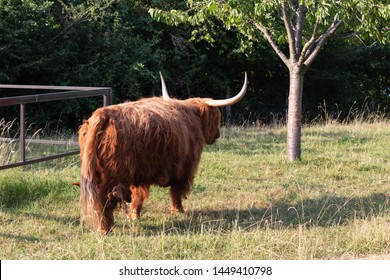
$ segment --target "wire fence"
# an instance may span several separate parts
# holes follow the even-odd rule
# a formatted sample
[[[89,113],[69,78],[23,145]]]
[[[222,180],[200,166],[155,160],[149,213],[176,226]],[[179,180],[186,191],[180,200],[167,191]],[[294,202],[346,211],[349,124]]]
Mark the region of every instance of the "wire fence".
[[[36,139],[26,139],[26,122],[25,114],[27,104],[70,99],[103,96],[103,107],[112,104],[112,92],[111,88],[105,87],[84,87],[52,86],[30,85],[16,85],[0,84],[0,89],[35,90],[57,91],[58,92],[43,93],[0,98],[0,107],[15,105],[19,105],[20,109],[20,114],[19,118],[20,124],[20,134],[19,138],[0,137],[0,141],[5,142],[10,142],[17,141],[19,144],[19,161],[12,163],[8,163],[0,166],[0,170],[31,164],[77,154],[80,153],[78,149],[61,153],[54,154],[42,157],[31,158],[31,159],[26,158],[26,144],[34,143],[39,144],[62,145],[78,147],[78,143],[71,141]]]

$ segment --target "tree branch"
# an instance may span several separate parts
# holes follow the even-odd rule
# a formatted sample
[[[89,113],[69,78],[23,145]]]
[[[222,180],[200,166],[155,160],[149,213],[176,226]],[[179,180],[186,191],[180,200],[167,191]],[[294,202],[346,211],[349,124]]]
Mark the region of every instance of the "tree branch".
[[[306,54],[308,53],[309,49],[311,49],[315,41],[317,34],[318,29],[318,25],[319,23],[317,18],[316,20],[311,38],[310,39],[304,46],[300,55],[299,61],[298,62],[298,66],[301,66],[305,60],[306,58]]]
[[[295,31],[295,49],[297,54],[300,55],[300,53],[302,49],[302,45],[303,29],[305,21],[305,18],[308,10],[305,4],[302,4],[298,9],[296,13],[297,15],[297,19]]]
[[[310,66],[313,62],[317,56],[323,46],[330,37],[335,34],[335,33],[341,26],[343,22],[343,20],[339,20],[338,18],[338,14],[337,13],[332,24],[327,31],[316,40],[314,49],[308,57],[304,63],[306,66]]]
[[[294,59],[293,60],[295,63],[297,60],[297,53],[295,47],[295,39],[293,27],[291,20],[288,15],[287,10],[286,3],[285,1],[281,1],[282,9],[282,17],[287,33],[289,45],[290,55],[290,59]]]
[[[296,5],[298,4],[294,4],[293,0],[290,0],[290,6],[292,10],[296,13],[297,13],[297,6]]]
[[[337,36],[338,39],[343,40],[347,40],[352,37],[357,36],[360,34],[360,31],[355,31],[351,32],[347,34],[341,34]]]
[[[276,53],[278,55],[288,68],[290,68],[290,62],[286,55],[280,50],[276,43],[273,39],[269,31],[269,30],[259,23],[258,23],[254,20],[250,20],[251,25],[252,24],[259,30],[263,33],[269,43]]]

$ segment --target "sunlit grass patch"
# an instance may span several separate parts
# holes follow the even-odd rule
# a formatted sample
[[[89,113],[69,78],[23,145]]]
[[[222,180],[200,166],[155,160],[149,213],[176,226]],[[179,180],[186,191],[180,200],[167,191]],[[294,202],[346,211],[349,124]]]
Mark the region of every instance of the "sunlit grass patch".
[[[131,222],[118,210],[115,215],[116,224],[113,232],[107,236],[92,232],[80,224],[79,190],[70,184],[79,180],[79,160],[77,156],[25,167],[0,171],[0,237],[2,248],[0,255],[1,259],[338,259],[378,257],[389,254],[390,237],[388,233],[390,228],[389,198],[390,194],[390,151],[386,148],[390,140],[390,124],[384,120],[380,122],[343,124],[331,123],[305,127],[303,131],[303,160],[289,165],[285,159],[285,131],[283,127],[273,129],[261,127],[239,127],[223,128],[218,143],[205,148],[191,194],[184,202],[185,214],[177,216],[170,215],[168,189],[152,186],[149,199],[145,202],[140,221]]]

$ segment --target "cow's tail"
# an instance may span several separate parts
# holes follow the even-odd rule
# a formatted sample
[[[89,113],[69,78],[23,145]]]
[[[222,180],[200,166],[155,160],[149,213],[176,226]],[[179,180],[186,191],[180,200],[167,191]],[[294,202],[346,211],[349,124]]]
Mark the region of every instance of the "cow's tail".
[[[94,117],[90,118],[89,123],[88,131],[84,148],[83,157],[81,163],[80,199],[82,207],[82,221],[86,223],[90,227],[107,233],[109,230],[104,213],[103,214],[106,201],[104,198],[102,193],[98,190],[97,182],[99,174],[97,173],[99,161],[98,155],[99,135],[103,130],[108,120],[104,115],[95,115]]]

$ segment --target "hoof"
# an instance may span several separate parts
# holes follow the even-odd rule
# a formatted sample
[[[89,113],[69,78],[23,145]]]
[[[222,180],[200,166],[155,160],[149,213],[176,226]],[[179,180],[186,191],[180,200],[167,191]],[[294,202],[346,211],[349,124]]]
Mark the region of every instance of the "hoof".
[[[128,218],[133,221],[141,219],[140,218],[140,214],[135,211],[134,212],[132,211],[128,214]]]
[[[102,235],[107,235],[112,232],[113,228],[111,228],[108,230],[103,228],[99,228],[98,232],[99,231]]]
[[[183,208],[174,208],[176,209],[171,209],[171,214],[176,215],[177,215],[181,214],[185,212]]]

